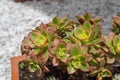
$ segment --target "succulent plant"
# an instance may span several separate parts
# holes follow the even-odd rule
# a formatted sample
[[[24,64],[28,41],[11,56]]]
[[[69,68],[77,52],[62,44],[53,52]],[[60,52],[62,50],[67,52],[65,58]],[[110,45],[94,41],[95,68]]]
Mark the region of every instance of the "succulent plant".
[[[113,27],[112,31],[117,34],[119,34],[120,32],[120,11],[117,16],[113,16]]]
[[[110,34],[109,32],[109,36],[104,37],[105,41],[105,43],[109,49],[110,56],[116,57],[114,56],[119,57],[120,53],[119,51],[120,49],[120,35],[115,35],[115,34],[111,32]]]
[[[72,45],[70,49],[70,58],[69,58],[67,70],[69,74],[72,74],[76,72],[77,71],[81,70],[86,72],[87,71],[88,72],[90,67],[89,66],[89,65],[86,58],[87,50],[87,48],[79,46],[80,45]]]
[[[39,70],[40,74],[38,75],[42,75],[42,73],[49,71],[50,71],[49,67],[46,66],[48,61],[53,65],[70,75],[75,74],[81,72],[85,72],[89,75],[92,76],[96,76],[97,74],[97,80],[101,80],[105,77],[111,77],[112,75],[111,71],[109,70],[111,63],[112,65],[115,61],[115,60],[120,58],[120,35],[115,35],[119,33],[114,32],[113,34],[112,32],[108,35],[110,36],[103,36],[101,30],[101,18],[97,17],[93,17],[91,14],[87,13],[87,14],[75,16],[77,17],[77,21],[68,20],[70,19],[67,17],[62,18],[57,16],[50,22],[46,24],[43,24],[43,23],[30,32],[28,36],[23,39],[21,47],[22,54],[26,54],[27,56],[27,60],[29,64],[29,68],[31,72],[33,72],[37,70]],[[118,25],[118,18],[115,18],[114,25]],[[56,78],[52,78],[51,76],[50,80],[54,80]],[[21,68],[25,65],[21,64]]]
[[[102,41],[101,36],[101,28],[100,21],[101,23],[101,18],[93,18],[91,14],[88,13],[82,16],[79,16],[81,15],[76,16],[78,21],[78,24],[76,21],[76,27],[74,27],[73,32],[72,30],[71,35],[70,34],[68,38],[71,40],[71,41],[76,43],[81,42],[82,44],[93,45],[98,43]]]
[[[111,77],[112,75],[111,71],[107,69],[103,68],[98,69],[100,70],[96,70],[91,73],[90,76],[94,76],[97,75],[96,80],[103,80],[103,78],[107,77]]]

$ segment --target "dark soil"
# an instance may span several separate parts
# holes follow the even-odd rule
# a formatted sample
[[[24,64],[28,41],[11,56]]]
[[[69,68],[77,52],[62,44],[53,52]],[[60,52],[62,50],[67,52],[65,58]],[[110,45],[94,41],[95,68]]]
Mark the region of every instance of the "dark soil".
[[[23,69],[19,68],[20,72],[20,80],[46,80],[47,77],[53,76],[59,80],[96,80],[96,78],[94,77],[88,77],[87,75],[88,73],[83,72],[79,72],[73,75],[68,75],[66,71],[64,71],[64,72],[57,67],[54,67],[49,63],[48,62],[46,66],[51,70],[48,72],[43,73],[43,77],[41,78],[37,76],[37,72],[32,73],[30,72],[29,72],[27,63],[24,61],[23,61],[25,65]],[[120,66],[112,66],[110,69],[113,74],[114,77],[114,74],[119,73],[120,73]],[[112,78],[104,78],[104,80],[112,80]]]

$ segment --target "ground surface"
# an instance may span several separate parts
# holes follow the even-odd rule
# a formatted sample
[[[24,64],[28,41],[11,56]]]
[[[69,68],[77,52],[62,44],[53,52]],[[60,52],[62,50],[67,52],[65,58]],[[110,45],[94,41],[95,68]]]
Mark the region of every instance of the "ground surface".
[[[20,45],[21,41],[26,34],[36,26],[39,25],[40,22],[44,22],[45,23],[51,20],[54,16],[59,15],[63,16],[64,15],[70,15],[71,18],[74,18],[75,15],[80,13],[81,14],[86,12],[90,12],[94,14],[99,16],[104,17],[103,22],[103,33],[106,34],[107,34],[111,27],[111,16],[116,14],[119,10],[120,12],[120,0],[41,0],[38,2],[35,1],[31,2],[20,3],[16,3],[12,0],[0,0],[0,80],[11,80],[10,77],[11,77],[10,72],[11,74],[10,67],[10,57],[20,55]]]

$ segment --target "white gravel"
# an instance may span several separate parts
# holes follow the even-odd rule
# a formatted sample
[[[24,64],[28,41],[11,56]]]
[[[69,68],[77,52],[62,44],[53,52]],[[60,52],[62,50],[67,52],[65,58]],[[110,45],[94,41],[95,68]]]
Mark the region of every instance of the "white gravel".
[[[0,0],[0,80],[11,80],[10,77],[11,77],[10,64],[10,57],[20,55],[20,47],[21,41],[25,35],[27,35],[29,31],[36,27],[38,25],[42,22],[46,23],[47,22],[51,20],[54,16],[59,15],[63,16],[65,15],[69,15],[73,20],[75,15],[80,13],[81,14],[86,12],[90,12],[94,14],[99,16],[104,17],[103,22],[103,33],[105,34],[109,33],[108,32],[111,28],[111,16],[116,14],[119,10],[120,12],[120,0],[41,0],[38,2],[35,1],[22,3],[16,3],[12,0]]]

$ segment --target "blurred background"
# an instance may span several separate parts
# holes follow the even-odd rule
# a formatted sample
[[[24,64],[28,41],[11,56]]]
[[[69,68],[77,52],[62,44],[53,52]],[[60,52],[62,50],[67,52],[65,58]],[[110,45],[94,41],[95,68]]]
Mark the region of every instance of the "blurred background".
[[[20,47],[22,39],[27,35],[29,31],[30,31],[40,24],[42,22],[46,23],[50,21],[51,21],[52,18],[57,15],[60,16],[70,15],[70,18],[75,19],[75,15],[79,14],[83,14],[87,12],[89,12],[93,14],[95,16],[100,16],[103,18],[102,29],[103,34],[108,34],[109,30],[110,32],[112,19],[111,17],[117,14],[120,10],[120,0],[40,0],[37,2],[36,0],[24,2],[25,3],[16,3],[12,0],[0,0],[0,80],[11,80],[11,73],[10,66],[11,68],[10,61],[10,57],[20,55]]]

